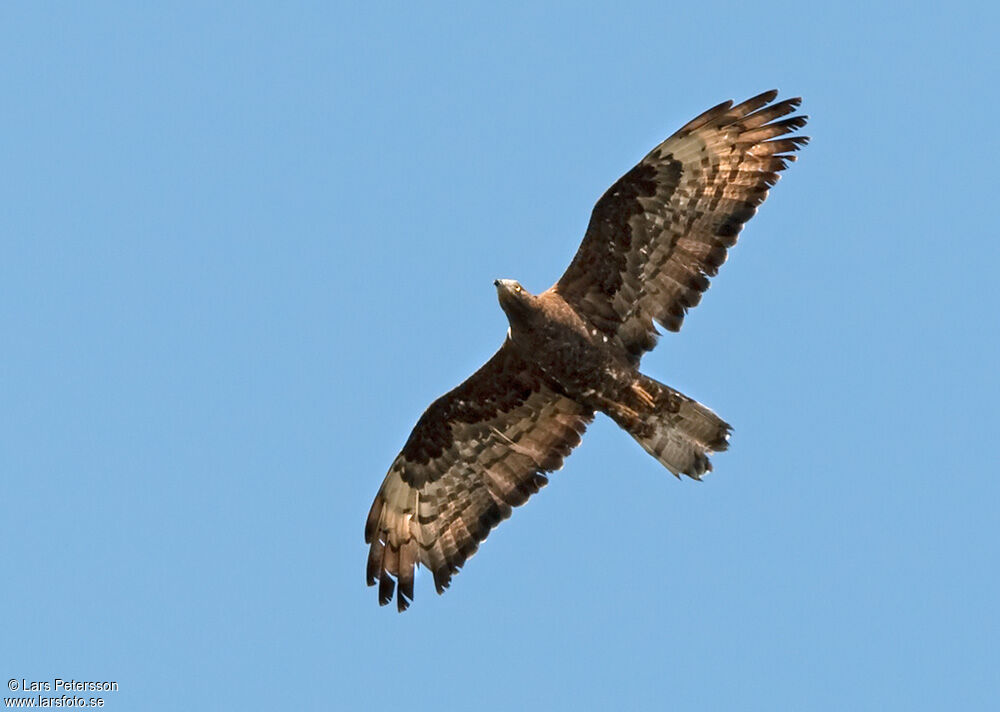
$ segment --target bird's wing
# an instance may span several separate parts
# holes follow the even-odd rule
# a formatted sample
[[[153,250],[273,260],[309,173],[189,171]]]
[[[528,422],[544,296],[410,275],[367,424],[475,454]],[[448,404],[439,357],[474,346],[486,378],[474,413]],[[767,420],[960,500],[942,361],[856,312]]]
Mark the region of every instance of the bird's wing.
[[[553,288],[608,337],[617,339],[635,362],[656,344],[657,334],[653,319],[672,331],[679,330],[686,311],[697,304],[728,254],[745,222],[751,218],[796,152],[809,138],[789,135],[806,124],[805,115],[787,117],[801,102],[797,97],[773,103],[778,92],[771,90],[735,106],[729,100],[701,114],[664,141],[619,180],[597,202],[582,244],[569,267]]]
[[[439,594],[449,585],[451,577],[477,549],[495,526],[548,482],[544,473],[559,469],[593,417],[593,412],[549,389],[506,341],[492,358],[460,386],[435,401],[421,417],[405,445],[393,463],[373,503],[365,526],[365,540],[370,546],[367,568],[367,584],[379,583],[379,604],[388,604],[398,581],[397,606],[402,612],[413,598],[414,567],[421,563],[431,571]]]

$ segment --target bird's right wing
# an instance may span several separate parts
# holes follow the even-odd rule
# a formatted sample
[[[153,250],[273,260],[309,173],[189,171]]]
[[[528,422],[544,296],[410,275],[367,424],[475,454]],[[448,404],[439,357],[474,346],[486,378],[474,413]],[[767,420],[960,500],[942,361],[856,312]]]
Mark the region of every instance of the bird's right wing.
[[[373,503],[365,526],[365,540],[370,546],[367,568],[367,584],[379,583],[379,604],[388,604],[398,581],[397,606],[402,612],[413,598],[414,566],[422,564],[432,571],[437,592],[442,594],[452,576],[476,550],[492,529],[548,481],[544,474],[559,469],[593,417],[593,412],[549,389],[506,341],[492,358],[460,386],[435,401],[421,417],[405,445],[393,463]]]

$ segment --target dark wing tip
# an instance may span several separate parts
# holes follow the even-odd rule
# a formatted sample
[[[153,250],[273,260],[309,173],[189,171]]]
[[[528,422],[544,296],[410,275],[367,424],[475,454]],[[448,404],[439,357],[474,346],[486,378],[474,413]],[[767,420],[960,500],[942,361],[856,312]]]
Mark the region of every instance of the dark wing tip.
[[[796,115],[779,121],[775,121],[766,125],[770,127],[786,129],[790,131],[801,128],[806,125],[808,119],[808,115]]]
[[[709,444],[709,448],[714,452],[721,452],[725,451],[729,448],[730,440],[733,430],[732,426],[726,422],[722,422],[720,427],[713,440]]]
[[[414,597],[414,572],[417,562],[416,541],[410,540],[400,547],[397,572],[397,608],[399,612],[405,611]]]
[[[446,565],[437,569],[433,573],[435,588],[438,595],[442,595],[449,586],[450,586],[452,575],[457,572],[457,566],[453,569]]]
[[[395,583],[392,578],[387,572],[383,571],[380,576],[379,581],[378,601],[380,606],[385,606],[392,600],[395,587]]]
[[[397,602],[397,611],[401,613],[407,610],[412,600],[412,590],[409,597],[405,596],[401,587],[397,592],[396,598]]]
[[[747,112],[752,111],[764,105],[769,104],[775,100],[779,93],[777,89],[770,89],[752,97],[739,104],[736,108],[740,109]]]
[[[374,586],[379,579],[381,574],[381,566],[384,553],[384,546],[380,539],[376,539],[371,543],[369,553],[366,569],[366,581],[368,586]]]
[[[726,100],[705,111],[680,128],[674,135],[682,134],[693,131],[721,116],[725,116],[733,107],[733,100]]]
[[[808,144],[812,138],[808,136],[796,136],[789,139],[794,142],[794,148],[790,149],[792,151],[797,151]],[[794,160],[796,156],[787,156]]]

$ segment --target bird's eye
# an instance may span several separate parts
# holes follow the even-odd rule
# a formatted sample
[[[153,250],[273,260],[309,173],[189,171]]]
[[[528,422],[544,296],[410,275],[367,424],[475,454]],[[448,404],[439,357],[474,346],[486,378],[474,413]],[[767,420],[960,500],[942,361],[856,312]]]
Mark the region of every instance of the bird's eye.
[[[516,292],[520,293],[522,290],[521,284],[520,286],[519,284],[514,286],[514,288]]]

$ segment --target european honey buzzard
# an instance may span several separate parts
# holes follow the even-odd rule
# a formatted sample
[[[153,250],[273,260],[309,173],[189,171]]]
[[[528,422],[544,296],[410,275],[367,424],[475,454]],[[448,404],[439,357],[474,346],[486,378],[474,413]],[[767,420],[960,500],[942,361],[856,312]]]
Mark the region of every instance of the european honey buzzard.
[[[806,124],[806,116],[789,116],[801,102],[797,97],[774,103],[778,92],[771,90],[734,106],[730,100],[706,111],[664,141],[619,180],[597,202],[581,246],[564,275],[551,287],[535,297],[514,280],[496,280],[499,301],[511,324],[506,339],[493,357],[466,381],[434,402],[422,415],[382,483],[366,521],[365,539],[369,546],[367,585],[378,585],[379,604],[387,604],[396,592],[398,610],[405,610],[414,596],[414,567],[420,563],[430,570],[439,594],[497,524],[548,482],[545,473],[559,469],[597,412],[605,413],[672,473],[698,479],[712,468],[707,455],[726,449],[731,427],[705,406],[637,371],[641,356],[657,344],[656,323],[677,332],[688,309],[697,305],[740,233],[807,137],[791,134]]]

